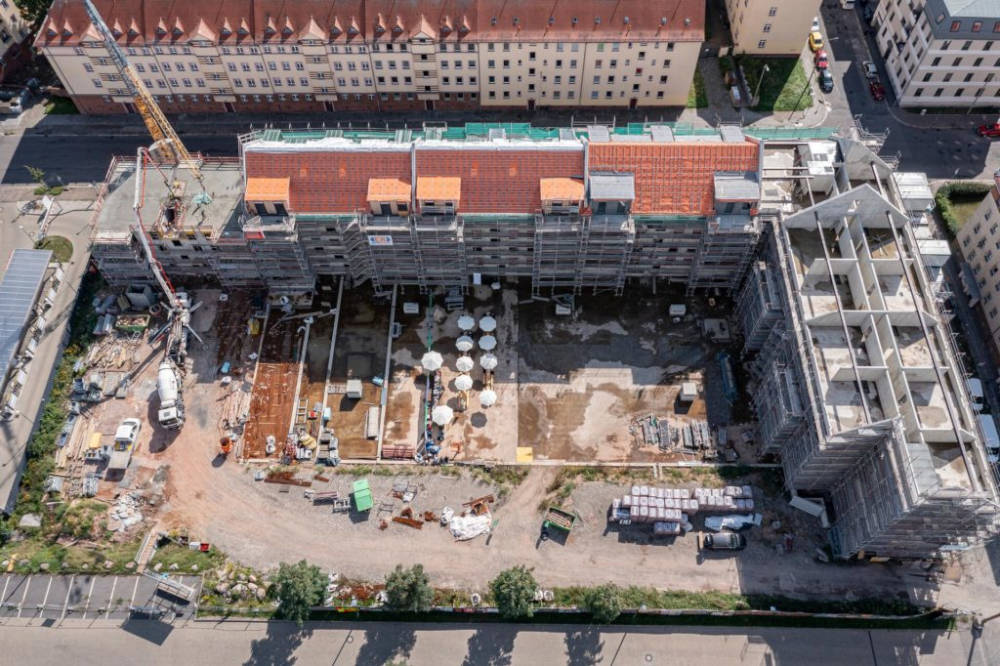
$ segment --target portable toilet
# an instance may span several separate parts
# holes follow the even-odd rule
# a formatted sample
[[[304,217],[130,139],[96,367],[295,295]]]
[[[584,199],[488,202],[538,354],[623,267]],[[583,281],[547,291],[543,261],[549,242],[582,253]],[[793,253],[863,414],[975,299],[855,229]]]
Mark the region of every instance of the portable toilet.
[[[694,382],[684,382],[681,387],[680,398],[681,402],[693,402],[698,396],[698,385]]]
[[[373,499],[368,480],[366,479],[359,479],[354,482],[353,487],[353,497],[356,510],[360,512],[365,512],[370,510],[373,506]]]
[[[363,396],[363,387],[361,379],[349,379],[346,384],[346,394],[349,399],[361,399]]]

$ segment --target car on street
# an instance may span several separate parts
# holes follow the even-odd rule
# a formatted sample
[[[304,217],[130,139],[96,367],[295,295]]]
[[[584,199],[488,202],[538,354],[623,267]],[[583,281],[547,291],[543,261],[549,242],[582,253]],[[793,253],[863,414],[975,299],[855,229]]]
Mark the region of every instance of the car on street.
[[[746,547],[747,541],[744,535],[734,532],[723,531],[718,533],[705,535],[702,540],[702,547],[709,550],[741,550]]]
[[[879,80],[869,81],[869,88],[872,98],[876,101],[882,101],[885,97],[885,89]]]
[[[820,50],[816,52],[814,59],[815,65],[818,69],[827,69],[829,66],[829,60],[827,52],[824,50]]]
[[[980,136],[994,138],[1000,137],[1000,121],[990,124],[984,124],[977,128],[977,132]]]
[[[862,66],[863,72],[866,79],[870,80],[874,79],[878,79],[878,71],[877,67],[873,62],[869,61],[863,61]]]
[[[829,93],[833,91],[834,85],[834,80],[833,76],[828,69],[821,69],[819,72],[819,88],[825,93]]]
[[[824,42],[823,35],[817,30],[815,30],[810,33],[808,40],[809,47],[814,53],[823,49],[824,47]]]

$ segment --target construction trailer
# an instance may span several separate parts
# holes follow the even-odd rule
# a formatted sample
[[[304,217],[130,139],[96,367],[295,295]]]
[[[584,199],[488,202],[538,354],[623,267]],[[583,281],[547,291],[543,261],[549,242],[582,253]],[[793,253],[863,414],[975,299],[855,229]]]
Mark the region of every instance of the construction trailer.
[[[763,159],[764,196],[759,210],[765,229],[763,248],[737,296],[737,312],[745,333],[744,352],[752,379],[751,388],[763,451],[780,457],[788,489],[803,495],[824,498],[832,510],[831,544],[837,557],[859,554],[901,557],[927,557],[943,550],[962,549],[997,533],[997,484],[966,390],[965,378],[945,320],[941,317],[902,201],[888,183],[892,168],[859,142],[848,138],[829,143],[835,158],[832,185],[821,193],[808,188],[809,169],[798,166],[795,146],[775,143],[765,149]]]

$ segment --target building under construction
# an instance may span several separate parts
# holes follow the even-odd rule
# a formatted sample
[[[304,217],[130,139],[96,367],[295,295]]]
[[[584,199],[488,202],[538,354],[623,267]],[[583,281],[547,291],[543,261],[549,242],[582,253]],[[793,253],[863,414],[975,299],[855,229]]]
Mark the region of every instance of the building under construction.
[[[770,143],[763,152],[761,217],[765,240],[738,296],[738,308],[754,383],[752,394],[764,450],[781,457],[787,488],[805,497],[821,498],[832,512],[831,544],[838,557],[862,552],[879,556],[924,557],[942,548],[960,548],[976,542],[994,530],[997,492],[993,469],[987,460],[950,334],[939,314],[909,221],[927,202],[912,206],[895,184],[891,168],[859,142],[843,140],[792,144]]]
[[[461,128],[387,132],[336,130],[314,132],[266,130],[240,137],[241,163],[207,163],[202,167],[203,189],[188,170],[160,168],[146,157],[116,162],[109,175],[104,212],[95,240],[94,257],[112,283],[131,282],[148,273],[134,238],[139,218],[166,273],[176,277],[214,278],[226,286],[262,286],[274,293],[310,293],[319,275],[347,276],[354,286],[370,282],[377,292],[392,283],[463,288],[481,279],[530,278],[533,290],[622,292],[628,280],[663,280],[700,288],[735,289],[757,245],[761,140],[732,127],[681,134],[666,126],[590,127],[583,129],[540,129],[525,125],[471,125]]]
[[[459,128],[387,131],[258,131],[240,138],[240,160],[204,163],[199,181],[186,170],[160,166],[144,156],[112,165],[95,239],[94,258],[109,282],[123,285],[152,279],[135,234],[148,233],[158,261],[173,279],[214,280],[226,287],[260,287],[281,295],[308,295],[322,276],[341,276],[379,292],[394,284],[454,288],[508,277],[530,283],[533,293],[622,293],[631,285],[681,284],[690,292],[707,289],[735,294],[763,452],[781,458],[789,491],[824,502],[832,523],[831,542],[838,557],[859,553],[912,557],[971,544],[994,529],[997,491],[946,323],[941,320],[910,227],[911,205],[896,185],[890,167],[861,142],[820,131],[679,128],[663,125],[542,129],[524,125],[469,125]]]

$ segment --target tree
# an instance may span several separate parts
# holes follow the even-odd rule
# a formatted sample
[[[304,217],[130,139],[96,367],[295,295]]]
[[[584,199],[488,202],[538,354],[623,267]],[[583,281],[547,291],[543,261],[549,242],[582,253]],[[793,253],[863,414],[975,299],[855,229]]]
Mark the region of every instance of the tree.
[[[52,0],[15,0],[15,4],[17,5],[24,20],[29,24],[33,25],[41,21],[49,10]]]
[[[433,599],[433,591],[429,584],[429,579],[421,564],[417,564],[406,570],[399,564],[386,578],[386,585],[387,605],[394,609],[412,612],[425,612],[431,607]]]
[[[293,620],[301,627],[308,618],[312,607],[322,603],[327,579],[318,567],[308,564],[304,559],[295,564],[281,563],[275,578],[276,594],[279,604],[276,615],[284,619]]]
[[[613,584],[607,584],[587,589],[583,598],[583,607],[590,612],[595,622],[605,624],[612,622],[620,615],[623,604],[621,588]]]
[[[26,165],[25,167],[28,171],[33,181],[43,186],[47,186],[47,183],[45,181],[45,171],[37,167]]]
[[[513,619],[532,616],[534,595],[538,586],[530,570],[523,566],[518,566],[501,572],[490,584],[493,598],[500,613],[504,618]]]

